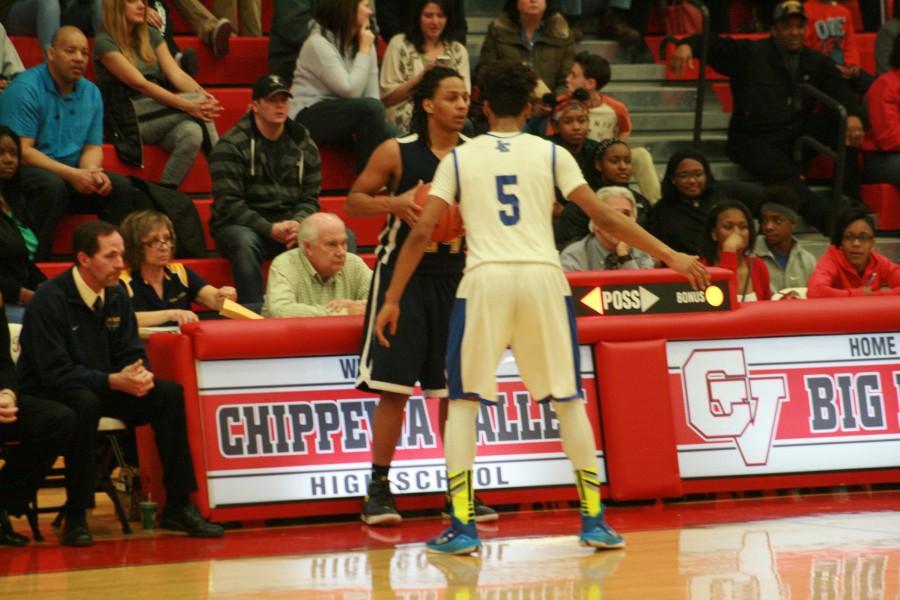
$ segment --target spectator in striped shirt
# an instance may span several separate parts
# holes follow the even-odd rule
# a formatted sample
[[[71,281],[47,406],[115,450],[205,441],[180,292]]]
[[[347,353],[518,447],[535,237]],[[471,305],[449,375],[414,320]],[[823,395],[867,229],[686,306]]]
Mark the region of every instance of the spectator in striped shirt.
[[[287,116],[291,94],[286,80],[278,75],[272,74],[261,77],[253,88],[251,111],[222,137],[211,153],[209,163],[213,186],[213,203],[210,227],[220,253],[231,261],[233,280],[242,304],[259,312],[263,301],[263,262],[298,245],[298,231],[303,220],[320,209],[318,198],[321,180],[319,152],[307,129]]]

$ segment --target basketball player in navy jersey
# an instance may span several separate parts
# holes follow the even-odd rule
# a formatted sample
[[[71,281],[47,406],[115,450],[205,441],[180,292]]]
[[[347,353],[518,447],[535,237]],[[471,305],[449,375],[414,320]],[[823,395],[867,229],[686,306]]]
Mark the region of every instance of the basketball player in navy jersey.
[[[581,394],[575,321],[571,292],[561,268],[553,240],[552,221],[555,188],[584,210],[599,228],[663,261],[698,288],[708,285],[709,275],[696,258],[676,252],[598,199],[585,182],[572,155],[550,142],[521,132],[537,77],[531,66],[500,61],[483,69],[481,90],[490,131],[455,149],[443,159],[434,175],[429,198],[401,250],[374,326],[379,342],[389,347],[403,334],[404,291],[427,245],[434,225],[451,203],[458,202],[466,229],[467,251],[465,274],[456,292],[447,351],[447,368],[450,399],[444,439],[451,504],[451,527],[427,542],[428,551],[452,554],[469,554],[478,550],[481,544],[474,524],[472,471],[475,455],[478,402],[496,403],[496,367],[506,347],[511,347],[525,385],[536,401],[551,402],[558,419],[563,449],[573,464],[581,506],[581,544],[597,548],[624,547],[624,539],[606,524],[601,504],[595,440]]]
[[[412,278],[409,292],[404,299],[404,333],[390,350],[378,344],[371,327],[390,279],[400,247],[422,210],[414,201],[414,195],[423,182],[430,182],[440,160],[465,139],[459,134],[464,126],[469,104],[469,93],[463,80],[455,70],[440,65],[425,72],[413,92],[412,134],[385,142],[377,148],[353,186],[347,199],[346,212],[351,216],[388,215],[376,252],[377,261],[369,298],[357,387],[362,390],[381,394],[374,414],[372,475],[360,518],[369,525],[392,525],[401,522],[390,489],[388,474],[403,423],[406,402],[418,380],[426,396],[446,399],[445,356],[450,313],[464,264],[463,244],[461,238],[449,243],[428,243],[421,263]],[[497,519],[497,513],[479,502],[475,519],[482,521]]]

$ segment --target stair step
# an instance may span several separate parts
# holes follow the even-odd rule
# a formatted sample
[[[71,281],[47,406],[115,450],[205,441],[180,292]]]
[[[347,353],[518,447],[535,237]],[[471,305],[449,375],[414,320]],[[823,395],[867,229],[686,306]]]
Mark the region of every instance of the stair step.
[[[655,162],[665,163],[674,152],[693,146],[691,137],[682,132],[672,133],[654,132],[650,134],[633,134],[629,139],[629,145],[636,147],[646,147],[654,157]],[[727,160],[725,134],[704,134],[698,149],[712,162]]]
[[[634,58],[634,50],[630,47],[622,46],[615,41],[594,39],[583,39],[578,45],[578,51],[586,51],[592,54],[596,54],[605,57],[612,65],[623,64],[629,64],[633,62]]]
[[[710,161],[710,168],[714,178],[718,181],[737,181],[754,182],[755,178],[738,165],[726,160]],[[663,156],[658,156],[654,155],[654,166],[658,176],[662,180],[664,176],[669,155]],[[687,140],[682,147],[688,147],[692,144]]]
[[[696,89],[681,86],[677,87],[662,87],[644,83],[645,84],[611,84],[604,89],[613,97],[626,105],[631,113],[644,112],[679,111],[693,110],[696,98]],[[706,103],[710,108],[719,106],[714,97],[707,96]]]
[[[611,64],[612,81],[616,82],[627,81],[653,81],[660,82],[665,81],[665,67],[661,64],[645,64]]]
[[[798,239],[799,246],[808,251],[818,260],[822,256],[829,246],[830,242],[825,236],[817,232],[811,231],[805,233],[795,234]]]
[[[662,130],[678,130],[693,131],[694,121],[694,111],[683,111],[679,112],[639,112],[631,115],[634,131],[643,133]],[[717,111],[706,110],[703,115],[703,132],[712,132],[716,130],[726,130],[731,115]]]
[[[467,33],[467,37],[473,35],[484,35],[492,21],[500,14],[501,10],[497,10],[497,11],[479,16],[472,16],[466,15]]]

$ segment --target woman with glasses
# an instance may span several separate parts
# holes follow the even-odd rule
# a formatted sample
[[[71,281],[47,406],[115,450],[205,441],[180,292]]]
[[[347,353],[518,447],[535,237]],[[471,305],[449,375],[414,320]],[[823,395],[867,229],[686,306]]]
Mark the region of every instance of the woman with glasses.
[[[866,210],[862,208],[844,210],[837,218],[829,247],[819,260],[808,282],[808,298],[883,295],[900,295],[900,265],[895,264],[884,256],[874,251],[875,237],[874,223]]]
[[[217,289],[183,264],[170,262],[175,254],[175,236],[172,223],[166,215],[151,209],[130,214],[120,225],[120,230],[125,243],[125,258],[131,271],[121,273],[120,282],[127,290],[137,317],[138,325],[144,327],[167,325],[177,325],[197,321],[198,317],[191,309],[191,302],[196,303],[216,311],[220,310],[225,299],[237,301],[237,293],[233,287],[225,286]]]
[[[696,150],[689,149],[674,153],[669,160],[661,185],[662,197],[654,206],[645,225],[648,230],[676,250],[690,254],[698,254],[708,214],[714,205],[723,200],[724,196],[718,191],[706,157]]]

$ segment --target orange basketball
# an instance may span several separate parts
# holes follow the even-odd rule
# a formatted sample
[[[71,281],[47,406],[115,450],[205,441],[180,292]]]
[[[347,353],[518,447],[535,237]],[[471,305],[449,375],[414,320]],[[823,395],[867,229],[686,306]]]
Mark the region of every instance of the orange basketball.
[[[449,205],[448,209],[443,212],[432,233],[432,240],[436,242],[450,242],[464,235],[464,227],[458,206],[456,203]],[[424,207],[430,192],[431,185],[427,183],[421,186],[417,191],[415,195],[414,200],[418,205]]]

